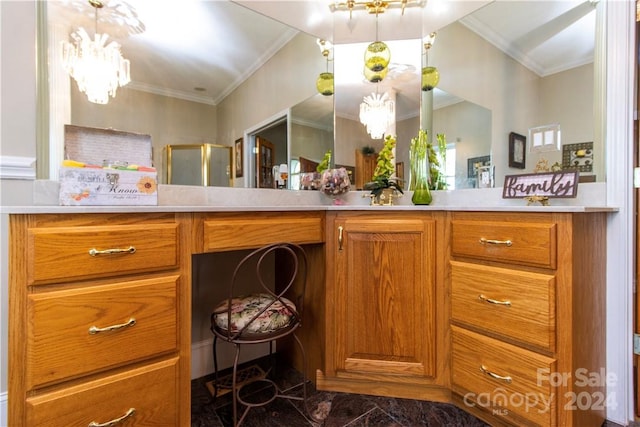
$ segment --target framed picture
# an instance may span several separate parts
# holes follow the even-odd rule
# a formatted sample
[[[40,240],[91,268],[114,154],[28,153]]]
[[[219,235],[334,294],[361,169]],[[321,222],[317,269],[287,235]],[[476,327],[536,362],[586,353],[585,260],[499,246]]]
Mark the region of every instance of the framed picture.
[[[509,167],[521,169],[525,169],[526,137],[511,131],[509,135]]]
[[[234,148],[235,156],[235,177],[238,178],[243,176],[243,162],[244,158],[243,151],[244,151],[243,144],[243,138],[240,138],[235,141]]]
[[[480,167],[485,166],[491,166],[491,156],[489,155],[484,156],[471,158],[467,159],[468,165],[468,179],[476,179],[478,175],[478,171]]]
[[[562,169],[575,169],[579,171],[588,173],[593,172],[594,151],[593,146],[593,142],[583,142],[585,143],[566,144],[562,146],[563,150],[562,159]]]

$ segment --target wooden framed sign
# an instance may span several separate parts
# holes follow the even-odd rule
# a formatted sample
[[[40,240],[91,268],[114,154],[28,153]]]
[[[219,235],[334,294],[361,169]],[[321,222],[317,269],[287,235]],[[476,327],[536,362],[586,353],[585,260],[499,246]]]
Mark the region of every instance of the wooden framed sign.
[[[515,198],[521,198],[533,196],[542,196],[550,198],[575,198],[577,195],[579,176],[579,171],[559,171],[561,172],[538,173],[514,175],[509,175],[505,176],[502,197],[506,199]]]

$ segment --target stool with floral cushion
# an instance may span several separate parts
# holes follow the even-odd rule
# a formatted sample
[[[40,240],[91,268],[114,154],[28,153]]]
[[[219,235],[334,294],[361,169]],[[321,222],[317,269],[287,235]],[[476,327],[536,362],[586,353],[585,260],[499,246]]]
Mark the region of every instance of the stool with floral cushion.
[[[307,264],[306,255],[302,247],[289,243],[279,243],[262,247],[251,252],[243,258],[235,268],[230,284],[228,297],[219,303],[214,309],[211,315],[211,330],[214,334],[213,353],[215,376],[215,387],[218,387],[217,339],[234,344],[235,350],[232,376],[233,426],[241,425],[251,407],[266,405],[278,397],[303,401],[306,413],[306,357],[303,345],[295,333],[302,325],[303,299],[306,284]],[[273,387],[274,392],[269,400],[258,402],[250,402],[242,398],[240,390],[249,383],[238,385],[238,366],[240,347],[245,344],[256,344],[269,342],[271,355],[273,351],[273,341],[291,334],[300,349],[303,361],[303,397],[284,394],[272,379],[261,378],[254,381],[265,381]],[[237,288],[248,280],[253,280],[258,289],[255,293],[239,296],[235,294]],[[279,266],[287,266],[276,271],[277,284],[272,283],[276,258]],[[238,401],[246,407],[238,420]],[[251,269],[250,279],[246,275],[246,269]]]

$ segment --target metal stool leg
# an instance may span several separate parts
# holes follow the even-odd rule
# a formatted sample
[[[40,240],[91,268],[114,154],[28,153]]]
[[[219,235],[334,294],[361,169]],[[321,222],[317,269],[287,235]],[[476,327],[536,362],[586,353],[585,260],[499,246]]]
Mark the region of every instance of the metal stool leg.
[[[218,336],[214,335],[212,350],[213,355],[214,371],[214,394],[213,399],[215,400],[217,397],[218,393],[219,381],[218,371],[217,350],[217,342]]]

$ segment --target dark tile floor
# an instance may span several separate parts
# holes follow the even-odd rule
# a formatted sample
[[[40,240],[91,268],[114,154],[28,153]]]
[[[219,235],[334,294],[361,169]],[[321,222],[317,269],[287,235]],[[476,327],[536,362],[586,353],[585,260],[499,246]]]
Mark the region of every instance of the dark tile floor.
[[[265,406],[251,409],[242,425],[244,427],[416,427],[422,426],[437,427],[488,427],[485,423],[452,405],[434,402],[321,391],[315,390],[312,382],[307,382],[307,405],[310,416],[305,414],[301,401],[277,399]],[[205,383],[213,379],[212,375],[193,380],[191,386],[191,406],[192,427],[223,427],[232,426],[232,407],[230,393],[214,400]],[[285,366],[277,366],[278,378],[277,382],[280,389],[297,396],[302,396],[302,374]],[[273,394],[268,387],[247,387],[256,399]],[[250,363],[259,365],[264,371],[268,371],[270,365],[266,358]],[[608,421],[601,427],[622,427],[615,423]],[[630,427],[640,427],[640,423],[633,423]],[[221,376],[227,373],[222,371]]]
[[[486,424],[452,405],[439,403],[363,395],[317,391],[309,381],[307,390],[308,396],[307,403],[308,411],[316,420],[304,415],[301,401],[277,399],[265,406],[251,409],[242,425],[248,427],[347,427],[381,426],[388,427],[441,426],[484,427]],[[192,381],[192,427],[219,427],[232,425],[232,408],[230,393],[213,400],[205,383],[213,377],[204,377]],[[279,387],[297,395],[302,395],[301,375],[295,371],[279,368],[279,379],[278,383]],[[255,391],[257,396],[269,391],[263,389]]]

